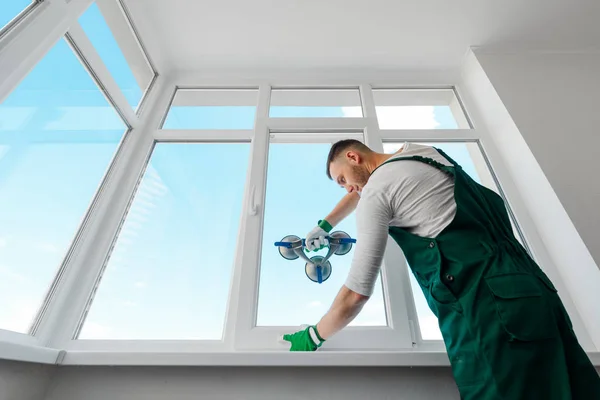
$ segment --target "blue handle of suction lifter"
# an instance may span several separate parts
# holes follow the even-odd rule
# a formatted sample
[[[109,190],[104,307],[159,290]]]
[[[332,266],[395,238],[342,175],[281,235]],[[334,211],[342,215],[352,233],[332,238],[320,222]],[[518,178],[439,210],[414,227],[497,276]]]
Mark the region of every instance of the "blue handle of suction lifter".
[[[280,247],[292,248],[292,242],[275,242],[274,245]],[[302,246],[305,246],[305,239],[302,239]]]
[[[352,238],[341,238],[340,240],[339,238],[340,244],[343,244],[356,243],[356,239]],[[292,248],[292,243],[290,242],[275,242],[274,245],[279,247],[279,246],[288,248]],[[302,239],[302,246],[305,246],[305,239]]]

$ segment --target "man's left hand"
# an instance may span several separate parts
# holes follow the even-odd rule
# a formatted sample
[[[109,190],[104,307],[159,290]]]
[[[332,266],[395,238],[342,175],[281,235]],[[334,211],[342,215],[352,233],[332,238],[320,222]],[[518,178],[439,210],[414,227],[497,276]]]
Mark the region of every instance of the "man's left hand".
[[[325,341],[319,334],[316,326],[309,326],[303,330],[297,332],[293,334],[285,334],[282,339],[291,343],[290,351],[314,351],[318,349]]]

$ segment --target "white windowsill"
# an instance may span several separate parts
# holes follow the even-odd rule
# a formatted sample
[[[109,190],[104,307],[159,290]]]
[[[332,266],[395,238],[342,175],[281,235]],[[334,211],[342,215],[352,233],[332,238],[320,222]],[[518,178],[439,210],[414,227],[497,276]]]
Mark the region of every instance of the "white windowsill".
[[[160,366],[294,366],[386,366],[427,367],[450,366],[446,352],[358,352],[318,351],[313,353],[299,352],[237,352],[203,353],[151,352],[140,353],[118,352],[68,351],[60,365],[83,365]],[[587,353],[596,367],[600,367],[600,352]]]
[[[237,366],[356,366],[386,366],[427,367],[450,366],[446,352],[440,351],[343,351],[321,349],[315,352],[263,351],[224,351],[220,352],[150,351],[73,350],[63,351],[57,349],[38,346],[0,342],[0,359],[49,364],[91,366]],[[600,367],[600,352],[587,352],[595,367]]]
[[[0,341],[0,359],[28,362],[33,362],[45,364],[55,364],[60,352],[58,349],[26,344],[19,344]]]

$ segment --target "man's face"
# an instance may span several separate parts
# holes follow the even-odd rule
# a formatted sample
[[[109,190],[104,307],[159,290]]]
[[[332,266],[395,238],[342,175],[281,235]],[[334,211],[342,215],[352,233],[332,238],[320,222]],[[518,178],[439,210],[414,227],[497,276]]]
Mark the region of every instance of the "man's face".
[[[330,172],[332,179],[342,187],[346,189],[348,193],[356,192],[361,192],[368,180],[370,175],[367,169],[364,165],[362,157],[357,153],[353,151],[348,151],[330,164]]]

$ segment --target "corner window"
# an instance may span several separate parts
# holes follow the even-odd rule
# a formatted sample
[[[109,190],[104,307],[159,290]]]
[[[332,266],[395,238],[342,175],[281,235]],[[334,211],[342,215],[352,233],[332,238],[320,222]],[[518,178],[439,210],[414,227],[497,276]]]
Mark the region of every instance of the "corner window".
[[[66,42],[61,39],[45,56],[0,106],[0,305],[0,328],[27,334],[64,258],[101,181],[126,130],[125,125]]]

